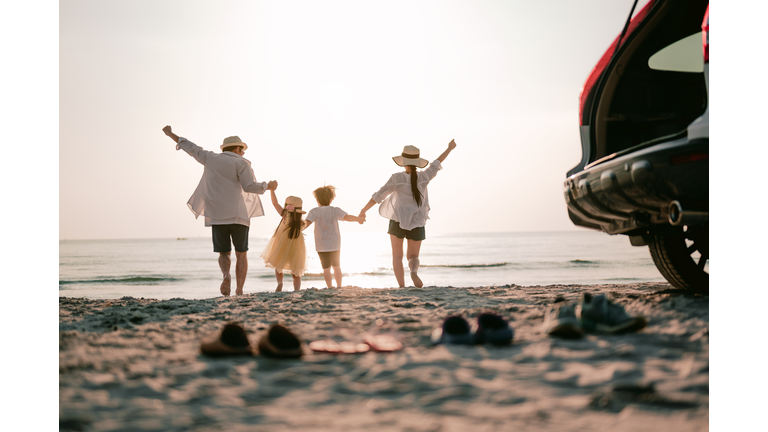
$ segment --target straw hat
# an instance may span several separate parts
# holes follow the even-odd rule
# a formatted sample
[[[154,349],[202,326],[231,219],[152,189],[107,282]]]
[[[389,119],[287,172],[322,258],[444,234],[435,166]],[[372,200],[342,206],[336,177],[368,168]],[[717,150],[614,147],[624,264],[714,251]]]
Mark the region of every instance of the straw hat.
[[[247,150],[248,146],[243,142],[241,140],[238,136],[231,136],[224,139],[223,143],[220,147],[222,151],[227,147],[232,146],[240,146],[244,147],[244,150]]]
[[[393,159],[396,164],[402,167],[407,166],[415,166],[419,168],[423,168],[429,163],[426,159],[420,158],[420,152],[417,147],[408,145],[404,147],[402,154],[398,156],[394,156]]]
[[[303,214],[307,212],[301,210],[303,202],[301,198],[293,196],[287,196],[285,203],[284,208],[290,212],[295,212]]]

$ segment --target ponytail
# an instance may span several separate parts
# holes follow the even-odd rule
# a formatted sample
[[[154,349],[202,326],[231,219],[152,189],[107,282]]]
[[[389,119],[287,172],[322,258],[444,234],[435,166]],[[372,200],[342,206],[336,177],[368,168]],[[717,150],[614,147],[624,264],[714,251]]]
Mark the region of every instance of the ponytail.
[[[421,206],[422,202],[422,195],[418,188],[418,178],[416,168],[415,166],[411,166],[410,175],[411,185],[411,189],[414,199],[419,207]]]
[[[282,229],[290,230],[288,234],[290,239],[294,239],[299,237],[301,233],[303,227],[302,214],[297,212],[288,212],[287,210],[283,209],[281,216],[283,216],[287,213],[289,213],[287,219],[287,226]],[[282,224],[281,222],[276,230],[274,234],[277,234]]]

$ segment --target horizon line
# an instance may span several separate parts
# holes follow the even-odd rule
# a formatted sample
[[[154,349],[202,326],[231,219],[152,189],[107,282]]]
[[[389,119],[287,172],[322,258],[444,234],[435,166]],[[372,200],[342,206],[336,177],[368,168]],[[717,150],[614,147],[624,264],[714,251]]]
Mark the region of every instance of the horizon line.
[[[431,234],[432,237],[455,236],[460,236],[478,234],[515,234],[538,233],[582,232],[591,232],[600,233],[600,231],[574,227],[574,229],[566,230],[557,230],[545,231],[541,230],[521,231],[487,231],[465,232],[448,234],[442,233]],[[165,239],[169,240],[174,239],[206,238],[210,238],[210,234],[205,236],[195,236],[181,237],[177,236],[161,237],[138,237],[116,238],[59,238],[58,241],[82,241],[135,240],[161,240]],[[369,232],[363,232],[361,233],[344,233],[353,235],[366,234],[385,234],[387,233]],[[271,235],[263,237],[261,236],[249,236],[249,238],[266,239],[271,238]]]

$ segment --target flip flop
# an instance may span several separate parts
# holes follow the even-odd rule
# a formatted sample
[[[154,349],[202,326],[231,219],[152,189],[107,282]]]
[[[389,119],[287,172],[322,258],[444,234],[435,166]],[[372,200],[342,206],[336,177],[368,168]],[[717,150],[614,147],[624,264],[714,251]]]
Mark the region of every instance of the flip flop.
[[[311,342],[309,346],[313,351],[321,353],[340,354],[358,354],[370,351],[370,346],[362,342],[361,337],[355,333],[352,329],[345,327],[337,327],[332,333],[331,338]]]
[[[392,323],[377,319],[376,326],[364,334],[363,335],[363,341],[375,351],[385,353],[401,350],[404,347],[400,341],[401,337]]]
[[[472,328],[465,318],[459,315],[453,315],[445,318],[441,326],[434,329],[431,336],[431,340],[433,344],[460,344],[469,345],[474,344],[473,332]]]
[[[402,344],[394,335],[388,334],[374,334],[372,335],[366,335],[363,340],[368,345],[376,352],[392,352],[397,351],[403,348]]]
[[[283,325],[275,323],[269,329],[261,338],[258,344],[259,351],[263,356],[278,358],[300,358],[303,354],[303,343],[293,332]]]
[[[347,341],[340,341],[338,342],[332,339],[327,339],[323,340],[318,340],[309,343],[309,347],[313,352],[336,354],[356,354],[368,352],[370,349],[369,345],[363,343],[359,343]]]
[[[511,343],[514,336],[514,331],[509,325],[508,321],[499,315],[494,313],[486,312],[477,316],[477,326],[474,335],[474,342],[477,344],[488,343],[496,345],[506,345]]]
[[[205,339],[201,343],[200,349],[202,354],[213,357],[217,357],[235,355],[253,355],[253,349],[249,341],[246,330],[237,322],[231,322],[224,325],[221,331],[218,335]]]

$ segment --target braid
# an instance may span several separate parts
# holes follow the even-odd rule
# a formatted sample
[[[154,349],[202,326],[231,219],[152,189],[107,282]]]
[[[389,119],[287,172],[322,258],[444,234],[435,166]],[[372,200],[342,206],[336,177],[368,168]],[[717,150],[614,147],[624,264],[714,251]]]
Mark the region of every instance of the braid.
[[[421,206],[422,202],[422,195],[418,188],[418,180],[416,168],[415,166],[411,166],[410,176],[411,184],[411,188],[414,199],[419,207]]]

